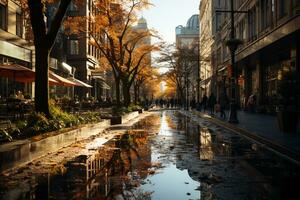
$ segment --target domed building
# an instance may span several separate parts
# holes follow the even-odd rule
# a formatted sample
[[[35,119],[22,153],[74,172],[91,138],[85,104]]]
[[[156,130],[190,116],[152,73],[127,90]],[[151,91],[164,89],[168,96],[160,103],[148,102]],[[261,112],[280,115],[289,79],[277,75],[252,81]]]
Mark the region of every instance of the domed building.
[[[194,15],[191,17],[190,17],[188,21],[187,20],[186,28],[192,30],[199,30],[199,15],[196,14]]]
[[[147,23],[147,20],[143,17],[141,17],[138,21],[136,26],[134,26],[135,31],[136,30],[143,31],[149,31]],[[150,36],[146,38],[141,42],[144,44],[150,45],[151,43],[151,38]]]
[[[182,47],[184,46],[189,47],[194,43],[198,41],[199,35],[199,15],[197,14],[193,14],[188,20],[185,26],[180,25],[176,27],[175,31],[176,33],[176,44],[178,47]]]
[[[134,28],[141,29],[148,29],[147,24],[147,20],[143,17],[141,17],[138,21],[137,26]]]

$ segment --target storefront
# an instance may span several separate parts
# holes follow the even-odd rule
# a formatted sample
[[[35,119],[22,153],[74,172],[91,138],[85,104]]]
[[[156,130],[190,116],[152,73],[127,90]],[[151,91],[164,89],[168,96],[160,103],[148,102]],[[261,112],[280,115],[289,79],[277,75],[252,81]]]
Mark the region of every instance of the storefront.
[[[256,105],[258,113],[259,112],[274,114],[276,111],[276,106],[278,102],[278,85],[279,83],[287,72],[295,71],[299,70],[299,36],[299,32],[295,33],[285,37],[260,50],[238,62],[239,70],[238,78],[244,79],[244,82],[240,81],[239,86],[239,95],[241,106],[245,105],[247,108],[247,100],[250,95],[256,95],[257,99]]]

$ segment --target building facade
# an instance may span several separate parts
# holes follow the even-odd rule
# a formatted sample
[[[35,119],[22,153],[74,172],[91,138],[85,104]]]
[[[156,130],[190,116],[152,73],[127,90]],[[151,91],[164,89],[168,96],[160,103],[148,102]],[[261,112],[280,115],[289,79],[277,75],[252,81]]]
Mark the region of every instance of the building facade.
[[[236,53],[236,63],[238,75],[238,103],[242,108],[246,107],[247,101],[250,95],[256,95],[258,108],[266,112],[271,113],[275,113],[275,100],[277,95],[278,83],[281,79],[283,74],[289,71],[299,71],[300,33],[300,0],[236,0],[234,6],[234,10],[247,11],[249,13],[243,13],[235,14],[235,37],[243,42],[239,47]],[[230,63],[230,53],[228,49],[225,45],[225,41],[229,39],[230,25],[229,14],[219,13],[214,12],[214,19],[216,22],[213,26],[213,32],[214,44],[212,50],[212,54],[213,66],[216,70],[217,80],[216,89],[219,95],[224,90],[230,93],[229,86],[229,78],[231,70]],[[225,1],[215,0],[214,5],[216,9],[230,9],[230,1]]]
[[[212,67],[212,61],[211,57],[212,53],[212,47],[214,43],[214,40],[212,35],[213,27],[213,2],[210,0],[203,0],[200,2],[199,11],[200,28],[199,31],[199,46],[200,52],[199,50],[200,57],[199,55],[200,61],[199,59],[200,71],[200,78],[201,80],[200,85],[201,97],[205,94],[208,96],[211,92],[215,92],[216,91],[212,91],[214,80],[213,82],[215,72]]]
[[[22,10],[20,5],[16,1],[8,0],[1,0],[0,3],[0,65],[9,64],[18,64],[32,69],[34,65],[32,61],[32,57],[34,53],[32,45],[25,39],[25,22]],[[17,90],[24,92],[24,94],[31,96],[33,95],[32,87],[32,83],[19,83],[12,80],[4,77],[0,77],[0,97],[7,97],[13,94]]]
[[[79,22],[80,30],[73,33],[72,30],[68,32],[62,26],[57,36],[56,41],[51,53],[52,63],[50,63],[50,67],[58,73],[65,76],[73,76],[77,79],[93,86],[93,88],[75,87],[75,96],[81,99],[84,98],[88,98],[92,97],[99,100],[103,98],[104,92],[102,81],[103,81],[103,75],[98,73],[92,73],[101,67],[99,61],[101,55],[100,50],[96,46],[91,44],[92,38],[89,32],[95,30],[95,25],[91,19],[100,13],[100,12],[93,0],[84,0],[77,4],[71,1],[65,17],[75,18],[82,17]],[[48,8],[48,20],[51,20],[52,13],[55,12],[55,6]],[[65,63],[73,68],[71,72],[67,72],[61,63]],[[61,88],[61,90],[66,90],[66,88]],[[65,92],[55,92],[63,94]]]

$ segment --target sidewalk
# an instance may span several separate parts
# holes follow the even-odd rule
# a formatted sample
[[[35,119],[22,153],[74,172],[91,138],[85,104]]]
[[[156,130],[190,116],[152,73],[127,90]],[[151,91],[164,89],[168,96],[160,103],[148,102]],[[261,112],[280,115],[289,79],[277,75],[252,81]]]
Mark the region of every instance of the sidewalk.
[[[238,111],[238,116],[239,124],[230,124],[225,120],[219,117],[220,113],[213,115],[208,114],[210,113],[204,112],[206,113],[195,111],[204,117],[203,114],[209,115],[214,123],[218,124],[222,126],[226,126],[228,128],[236,128],[237,132],[243,131],[247,134],[269,141],[271,145],[272,144],[280,146],[292,152],[298,156],[300,155],[300,124],[298,121],[298,128],[296,133],[284,133],[279,130],[277,122],[277,117],[275,116],[266,115],[254,113],[249,113],[242,111]],[[226,117],[228,117],[229,113],[227,110]]]

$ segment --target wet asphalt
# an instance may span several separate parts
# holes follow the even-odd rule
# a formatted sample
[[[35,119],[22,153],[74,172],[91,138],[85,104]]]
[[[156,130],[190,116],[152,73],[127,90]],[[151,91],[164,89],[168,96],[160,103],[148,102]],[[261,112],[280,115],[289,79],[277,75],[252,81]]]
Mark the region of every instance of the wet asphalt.
[[[262,145],[210,123],[202,119],[192,119],[176,111],[159,111],[152,114],[107,142],[96,137],[84,146],[88,153],[82,154],[58,167],[54,167],[46,173],[39,173],[33,170],[30,174],[30,184],[23,184],[13,179],[14,174],[4,177],[0,175],[0,199],[10,200],[15,199],[144,199],[180,200],[189,199],[227,199],[231,200],[254,199],[298,199],[298,183],[300,176],[300,167],[292,163],[269,150]],[[22,173],[22,170],[18,170],[14,173]],[[100,145],[90,145],[99,143],[100,140]]]

